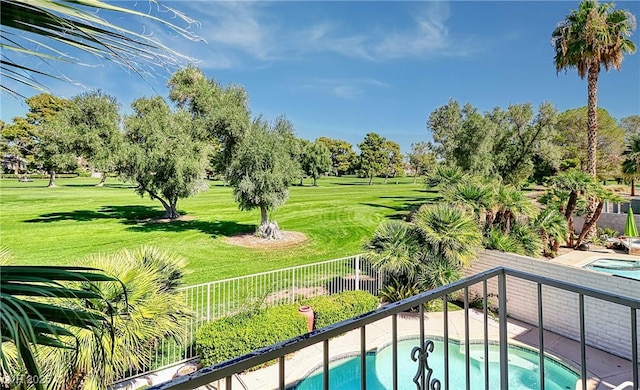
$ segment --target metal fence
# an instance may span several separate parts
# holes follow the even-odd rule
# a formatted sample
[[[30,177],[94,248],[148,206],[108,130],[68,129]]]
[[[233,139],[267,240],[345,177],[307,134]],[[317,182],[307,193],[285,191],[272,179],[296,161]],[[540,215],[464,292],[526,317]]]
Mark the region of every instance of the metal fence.
[[[192,313],[191,319],[186,323],[182,337],[175,339],[165,339],[150,349],[148,356],[149,362],[144,369],[130,371],[119,382],[143,375],[150,372],[193,359],[196,355],[193,346],[197,330],[204,324],[210,321],[255,308],[296,302],[306,298],[352,290],[364,290],[376,295],[385,275],[374,270],[370,263],[359,255],[347,257],[310,264],[189,286],[179,289]]]
[[[585,298],[618,304],[628,310],[628,314],[615,320],[631,322],[629,341],[632,346],[632,355],[628,365],[618,365],[617,378],[628,377],[628,381],[617,388],[639,388],[640,383],[638,368],[638,311],[640,307],[640,299],[625,297],[599,290],[533,274],[502,267],[498,267],[389,305],[368,313],[256,351],[156,386],[150,389],[165,390],[193,389],[220,380],[221,386],[217,389],[231,390],[234,375],[269,361],[277,361],[277,373],[269,378],[273,383],[264,384],[265,388],[287,389],[289,385],[286,380],[287,367],[293,368],[284,357],[313,345],[320,345],[322,353],[318,358],[320,366],[321,389],[330,389],[330,340],[349,332],[359,330],[359,372],[350,376],[359,380],[361,389],[366,389],[371,379],[366,370],[381,370],[391,379],[388,388],[399,389],[399,371],[413,365],[416,371],[413,381],[417,389],[451,389],[464,388],[470,390],[473,384],[469,367],[483,365],[482,377],[474,377],[473,388],[509,390],[510,357],[509,352],[507,288],[516,287],[518,280],[536,284],[537,290],[538,314],[537,325],[537,362],[533,359],[527,383],[537,381],[539,388],[544,390],[548,365],[545,355],[549,342],[545,340],[543,309],[543,302],[554,297],[543,293],[543,288],[553,288],[575,294],[579,303],[579,341],[578,346],[579,366],[578,379],[571,388],[585,390],[589,389],[589,370],[601,363],[597,360],[587,360]],[[457,366],[449,366],[449,314],[447,302],[462,291],[464,299],[464,342],[460,346],[464,361],[464,370]],[[442,321],[443,336],[442,345],[442,355],[443,368],[437,378],[432,376],[433,370],[429,365],[430,356],[434,350],[434,341],[427,339],[424,304],[439,299],[444,300]],[[391,319],[390,334],[391,358],[372,367],[368,366],[366,357],[369,350],[366,342],[367,326],[384,319]],[[399,356],[399,342],[398,315],[418,305],[419,309],[419,337],[409,355]],[[472,340],[470,336],[470,288],[482,286],[482,321],[483,337]],[[497,286],[497,309],[498,331],[497,339],[490,339],[488,332],[490,298],[489,289],[490,285]],[[471,357],[471,343],[483,354],[477,359]],[[462,388],[451,385],[454,379],[464,378]],[[497,340],[499,348],[498,353],[490,352],[490,348]],[[498,367],[497,371],[490,370],[490,364]],[[431,362],[439,360],[435,357],[431,357]],[[402,384],[405,389],[408,382]]]

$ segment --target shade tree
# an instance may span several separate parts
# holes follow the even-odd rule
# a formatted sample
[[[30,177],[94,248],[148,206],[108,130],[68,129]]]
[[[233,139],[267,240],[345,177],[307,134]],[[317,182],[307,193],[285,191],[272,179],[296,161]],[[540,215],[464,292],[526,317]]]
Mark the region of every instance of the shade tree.
[[[270,123],[259,117],[254,119],[249,130],[238,144],[226,174],[227,179],[233,190],[233,195],[241,210],[252,210],[256,208],[260,210],[260,223],[255,233],[264,238],[275,239],[282,238],[277,223],[269,220],[269,213],[282,205],[287,201],[289,194],[289,187],[300,175],[300,166],[298,162],[293,160],[291,155],[293,127],[290,122],[283,117],[278,118],[274,123]]]
[[[496,106],[491,112],[483,113],[469,103],[461,107],[457,101],[452,99],[444,106],[439,107],[430,114],[427,125],[433,136],[436,154],[447,164],[457,166],[473,175],[498,177],[507,184],[519,184],[533,174],[534,160],[537,156],[554,156],[552,143],[557,113],[550,103],[542,103],[535,112],[531,104],[512,104],[505,110]]]
[[[385,156],[385,160],[383,165],[381,174],[384,176],[384,183],[386,184],[389,177],[405,176],[404,175],[405,166],[403,156],[400,150],[400,145],[393,141],[389,140],[385,140],[383,144],[383,151]]]
[[[165,209],[165,218],[175,219],[180,216],[177,209],[178,200],[192,196],[207,188],[204,178],[209,156],[209,144],[202,140],[190,114],[186,110],[178,109],[173,112],[161,97],[136,99],[132,104],[133,114],[124,118],[124,140],[123,153],[118,164],[118,171],[123,179],[136,184],[135,191],[142,196],[147,195],[152,199],[159,201]]]
[[[198,137],[209,141],[214,148],[212,156],[211,165],[216,172],[223,174],[229,165],[236,148],[251,126],[250,112],[246,90],[240,86],[231,84],[223,87],[216,81],[207,77],[201,70],[193,66],[189,66],[179,70],[173,74],[168,83],[169,89],[169,99],[190,113],[194,122],[194,126],[198,131]]]
[[[411,144],[411,151],[407,153],[408,161],[414,176],[414,185],[416,182],[418,177],[423,175],[429,172],[429,168],[433,168],[436,164],[437,161],[434,146],[431,142],[420,142]]]
[[[369,132],[365,137],[363,141],[357,145],[361,152],[360,155],[360,174],[364,177],[369,178],[369,185],[372,185],[374,176],[383,173],[389,160],[388,154],[385,148],[385,143],[386,139],[374,132]]]
[[[91,167],[101,173],[101,179],[98,186],[104,185],[108,173],[115,171],[118,161],[118,157],[122,150],[123,136],[120,130],[120,123],[119,106],[115,97],[97,91],[84,93],[72,98],[68,110],[68,125],[73,128],[76,137],[75,148],[77,154],[87,160]]]
[[[331,154],[332,172],[335,176],[341,176],[352,172],[354,168],[354,164],[357,158],[357,154],[352,149],[352,145],[346,141],[342,140],[325,137],[319,137],[316,141],[325,145],[329,150]]]
[[[587,171],[588,165],[588,157],[589,141],[585,133],[588,126],[588,107],[575,108],[559,113],[556,136],[553,142],[561,151],[561,161],[567,163],[574,161],[574,167]],[[596,154],[598,162],[596,170],[597,176],[601,179],[605,179],[619,176],[619,167],[622,161],[621,155],[623,148],[622,140],[625,136],[625,131],[605,109],[598,107],[598,127],[597,140],[598,146]]]
[[[331,160],[331,154],[328,148],[323,143],[317,142],[308,143],[303,146],[304,150],[301,160],[302,169],[305,174],[313,178],[313,186],[317,186],[317,178],[323,174],[330,171],[332,167]]]

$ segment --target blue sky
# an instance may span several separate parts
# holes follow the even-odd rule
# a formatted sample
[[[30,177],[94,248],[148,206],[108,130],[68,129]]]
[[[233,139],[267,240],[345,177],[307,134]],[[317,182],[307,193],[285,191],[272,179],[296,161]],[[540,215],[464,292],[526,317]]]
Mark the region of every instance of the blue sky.
[[[497,106],[529,102],[536,105],[548,100],[561,111],[586,105],[586,80],[581,80],[573,70],[556,75],[550,36],[556,24],[578,5],[578,1],[495,1],[407,2],[395,1],[253,2],[163,1],[168,5],[197,20],[200,26],[192,29],[203,40],[190,41],[172,36],[166,31],[153,31],[156,37],[183,54],[193,57],[208,76],[223,84],[241,84],[248,91],[252,113],[272,119],[283,113],[292,121],[299,137],[310,139],[325,136],[347,140],[356,146],[367,132],[373,131],[399,143],[406,154],[412,143],[432,139],[425,124],[430,113],[452,98],[487,111]],[[92,67],[54,63],[55,67],[80,84],[48,82],[54,93],[67,98],[90,89],[99,89],[118,98],[124,113],[130,112],[130,103],[138,97],[156,95],[167,96],[166,79],[169,74],[160,72],[155,78],[143,80],[111,63],[95,61]],[[599,105],[616,118],[640,114],[640,54],[625,57],[622,70],[600,74]],[[13,116],[26,114],[27,107],[18,100],[2,94],[2,120],[9,122]],[[617,1],[617,6],[640,16],[640,1]],[[124,19],[112,20],[134,30],[141,30],[140,20]],[[118,5],[149,7],[146,2]],[[640,47],[638,31],[631,39]],[[37,93],[23,88],[22,93],[28,96]]]

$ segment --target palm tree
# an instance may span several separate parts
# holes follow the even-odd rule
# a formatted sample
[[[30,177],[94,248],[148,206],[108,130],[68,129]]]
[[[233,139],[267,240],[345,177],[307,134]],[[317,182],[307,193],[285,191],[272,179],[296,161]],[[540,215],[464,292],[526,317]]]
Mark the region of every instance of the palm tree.
[[[492,207],[494,194],[491,186],[480,183],[480,181],[469,178],[465,178],[458,182],[443,186],[441,193],[445,201],[467,208],[474,213],[479,222],[484,214],[486,220],[492,220],[491,205]]]
[[[597,118],[597,104],[598,78],[602,64],[608,72],[611,67],[620,70],[624,54],[633,54],[636,49],[635,44],[629,39],[636,27],[635,16],[626,10],[613,10],[614,4],[610,3],[599,4],[597,0],[583,0],[577,9],[573,11],[560,22],[552,33],[552,44],[555,50],[554,60],[557,72],[571,68],[576,68],[580,78],[588,77],[588,145],[587,172],[596,177],[596,158],[598,125]]]
[[[508,234],[511,230],[511,226],[520,216],[531,217],[535,214],[535,207],[530,199],[526,197],[524,193],[512,186],[500,184],[495,191],[495,196],[493,197],[495,213],[495,219],[494,224],[500,224],[504,233]]]
[[[635,188],[636,184],[635,181],[636,177],[640,176],[640,134],[632,137],[627,145],[622,155],[625,157],[625,158],[622,164],[622,170],[623,174],[631,180],[631,196],[635,196]]]
[[[88,259],[87,264],[104,270],[106,274],[121,280],[125,288],[125,292],[110,285],[101,285],[95,290],[106,299],[102,301],[89,300],[89,312],[98,315],[112,314],[115,336],[108,337],[81,330],[76,334],[80,347],[76,353],[58,348],[42,349],[37,356],[40,360],[48,377],[55,378],[55,383],[50,387],[58,389],[106,389],[108,384],[112,383],[130,370],[141,370],[152,361],[152,347],[165,338],[173,338],[179,342],[185,322],[189,315],[183,296],[176,293],[176,288],[180,285],[186,264],[185,259],[151,248],[143,248],[136,251],[124,251],[109,255],[98,255]],[[77,302],[72,301],[67,303],[70,308],[77,308]],[[105,357],[104,350],[112,352]]]
[[[418,233],[416,229],[408,223],[400,221],[389,221],[382,224],[377,228],[372,237],[365,245],[366,250],[364,257],[370,261],[374,269],[384,272],[402,282],[406,282],[411,284],[415,283],[420,272],[421,260],[423,256]]]
[[[150,34],[137,33],[114,24],[98,16],[98,10],[129,15],[157,23],[182,37],[192,40],[198,40],[189,30],[155,16],[96,0],[39,0],[35,1],[17,0],[0,0],[2,12],[0,39],[3,52],[3,58],[0,70],[2,81],[0,89],[15,96],[22,96],[8,85],[7,81],[14,82],[44,91],[44,85],[37,80],[36,76],[52,77],[56,79],[69,80],[62,74],[54,74],[41,69],[39,65],[31,67],[14,61],[4,54],[13,52],[30,55],[40,60],[41,64],[47,64],[51,61],[78,62],[71,54],[63,52],[64,48],[71,49],[113,62],[143,77],[151,73],[148,68],[171,68],[189,59],[159,42]],[[165,7],[171,16],[189,25],[197,23],[180,12]]]
[[[469,265],[476,255],[476,250],[482,242],[481,233],[474,216],[462,208],[453,206],[444,203],[440,203],[432,206],[428,205],[421,206],[414,216],[413,221],[417,228],[423,241],[422,245],[428,260],[441,259],[456,265],[464,267]]]
[[[567,221],[558,210],[550,207],[548,207],[541,211],[532,223],[533,228],[537,230],[543,243],[543,256],[553,256],[557,253],[560,243],[565,240],[569,231],[569,227]]]
[[[20,374],[26,373],[31,377],[40,377],[42,364],[36,357],[43,349],[65,351],[73,362],[81,344],[77,334],[83,332],[94,337],[102,337],[109,339],[113,337],[112,319],[110,311],[99,313],[88,309],[86,305],[89,300],[101,304],[107,303],[97,288],[104,284],[123,294],[123,290],[117,279],[103,274],[95,267],[10,266],[11,256],[7,249],[0,249],[0,263],[2,267],[0,274],[0,333],[2,337],[0,374],[2,378],[27,378]],[[71,282],[81,282],[86,288],[73,288]],[[42,389],[43,383],[22,383]],[[109,353],[109,348],[99,351],[103,354]],[[62,304],[73,302],[72,308]],[[17,386],[21,383],[10,383],[11,386]],[[7,385],[0,379],[0,385]]]
[[[567,243],[573,248],[574,244],[573,236],[574,234],[574,215],[580,204],[588,194],[593,193],[596,183],[592,176],[576,169],[572,169],[561,173],[550,179],[548,183],[551,187],[549,191],[564,194],[569,193],[564,210],[565,219],[567,220],[569,229]]]

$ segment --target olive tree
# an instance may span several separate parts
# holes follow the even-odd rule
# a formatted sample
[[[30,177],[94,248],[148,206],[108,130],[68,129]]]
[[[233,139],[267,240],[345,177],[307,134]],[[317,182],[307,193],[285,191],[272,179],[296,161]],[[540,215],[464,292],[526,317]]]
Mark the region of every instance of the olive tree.
[[[261,222],[256,233],[263,238],[276,239],[281,238],[277,224],[269,221],[268,213],[285,203],[289,195],[288,187],[300,176],[300,165],[291,158],[292,126],[289,121],[281,117],[271,124],[260,118],[255,119],[245,137],[238,145],[227,172],[227,179],[233,190],[234,197],[241,210],[251,210],[259,207],[261,214]]]
[[[177,210],[178,199],[189,197],[207,188],[204,178],[208,163],[209,145],[199,137],[189,113],[183,110],[172,111],[161,97],[140,98],[132,103],[134,114],[125,118],[125,142],[123,156],[119,164],[119,171],[123,179],[137,183],[136,191],[142,196],[147,195],[161,203],[165,209],[165,218],[175,219],[180,216]]]

